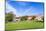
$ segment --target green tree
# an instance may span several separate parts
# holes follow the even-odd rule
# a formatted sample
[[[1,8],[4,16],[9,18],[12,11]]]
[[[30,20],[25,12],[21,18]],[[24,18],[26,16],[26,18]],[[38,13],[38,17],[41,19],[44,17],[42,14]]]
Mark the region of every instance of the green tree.
[[[13,13],[11,12],[7,13],[5,15],[5,22],[9,21],[10,23],[13,19]]]
[[[36,16],[32,16],[32,20],[35,20]]]
[[[44,23],[44,16],[42,16],[42,19]]]
[[[44,20],[44,16],[43,15],[42,20]]]
[[[27,20],[27,16],[22,16],[21,19],[21,21],[23,21]]]

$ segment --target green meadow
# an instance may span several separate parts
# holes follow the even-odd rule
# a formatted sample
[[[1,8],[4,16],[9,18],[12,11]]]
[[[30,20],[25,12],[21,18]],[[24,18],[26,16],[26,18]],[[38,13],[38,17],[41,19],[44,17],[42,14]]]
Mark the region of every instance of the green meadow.
[[[9,22],[5,24],[6,28],[5,26],[5,30],[19,30],[22,29],[20,30],[27,29],[43,29],[44,27],[44,23],[42,22],[30,21],[21,21],[19,22]]]

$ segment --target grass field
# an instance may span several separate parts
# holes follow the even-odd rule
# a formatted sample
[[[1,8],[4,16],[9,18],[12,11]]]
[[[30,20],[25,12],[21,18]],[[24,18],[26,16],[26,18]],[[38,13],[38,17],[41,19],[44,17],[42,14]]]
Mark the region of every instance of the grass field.
[[[10,22],[6,23],[6,30],[13,30],[24,29],[40,29],[44,28],[44,26],[43,22],[39,22],[31,21],[23,21],[19,22]]]

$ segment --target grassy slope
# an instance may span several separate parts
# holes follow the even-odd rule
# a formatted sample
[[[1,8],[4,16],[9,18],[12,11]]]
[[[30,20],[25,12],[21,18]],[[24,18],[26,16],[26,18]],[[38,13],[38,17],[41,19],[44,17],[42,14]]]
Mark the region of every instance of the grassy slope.
[[[14,23],[12,22],[6,23],[6,30],[11,30],[22,29],[32,29],[33,28],[34,29],[39,28],[43,28],[43,23],[39,22],[28,21],[24,21],[22,22],[18,22]]]

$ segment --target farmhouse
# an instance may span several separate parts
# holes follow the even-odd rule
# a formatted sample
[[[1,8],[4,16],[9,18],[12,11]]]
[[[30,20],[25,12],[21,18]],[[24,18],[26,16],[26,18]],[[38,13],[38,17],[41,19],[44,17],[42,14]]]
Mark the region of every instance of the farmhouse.
[[[15,15],[13,15],[13,22],[20,21],[20,17]]]
[[[20,21],[20,18],[22,17],[16,17],[16,21]]]
[[[32,18],[32,16],[28,16],[28,18],[26,19],[31,20]]]

